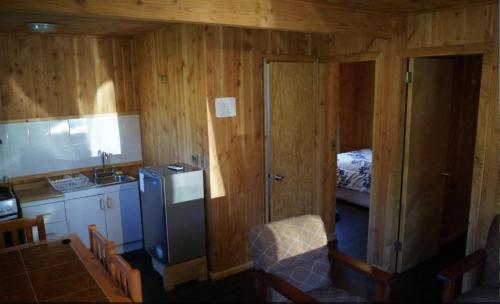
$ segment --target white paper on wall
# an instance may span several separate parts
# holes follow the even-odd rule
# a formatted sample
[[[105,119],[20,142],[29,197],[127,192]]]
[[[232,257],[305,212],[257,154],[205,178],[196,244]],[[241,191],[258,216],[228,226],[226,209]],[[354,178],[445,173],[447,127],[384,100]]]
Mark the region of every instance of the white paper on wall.
[[[216,98],[215,101],[216,117],[220,118],[229,117],[235,117],[236,115],[236,98],[234,97],[219,97],[221,98]]]

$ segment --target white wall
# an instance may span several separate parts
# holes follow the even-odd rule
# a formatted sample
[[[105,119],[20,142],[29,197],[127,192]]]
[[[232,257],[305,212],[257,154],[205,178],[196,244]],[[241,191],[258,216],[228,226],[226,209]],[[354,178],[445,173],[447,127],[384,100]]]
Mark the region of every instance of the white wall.
[[[111,160],[112,164],[136,161],[142,161],[139,115],[125,115],[109,114],[85,118],[50,120],[31,122],[0,124],[0,176],[15,177],[53,172],[101,165],[101,159],[97,156],[98,150],[112,153]]]

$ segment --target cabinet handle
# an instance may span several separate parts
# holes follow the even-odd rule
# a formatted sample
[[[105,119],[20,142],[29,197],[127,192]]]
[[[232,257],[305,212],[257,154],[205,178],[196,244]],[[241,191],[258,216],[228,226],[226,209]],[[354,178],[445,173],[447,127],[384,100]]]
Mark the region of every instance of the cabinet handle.
[[[102,210],[104,210],[104,203],[102,197],[99,201],[101,211]]]
[[[106,204],[108,209],[111,209],[112,207],[111,200],[108,196],[106,199]]]

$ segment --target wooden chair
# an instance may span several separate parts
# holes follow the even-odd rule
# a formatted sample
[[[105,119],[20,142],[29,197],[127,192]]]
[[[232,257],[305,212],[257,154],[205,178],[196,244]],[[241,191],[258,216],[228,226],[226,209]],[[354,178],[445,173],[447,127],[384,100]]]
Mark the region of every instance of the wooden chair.
[[[110,272],[110,264],[112,256],[116,255],[116,248],[114,242],[108,240],[97,230],[96,225],[92,224],[88,226],[90,245],[90,250],[98,261],[103,265],[108,272]]]
[[[11,241],[11,246],[20,245],[19,231],[23,231],[27,243],[33,243],[33,233],[32,228],[36,226],[38,231],[38,236],[39,240],[46,240],[46,235],[44,222],[43,215],[38,215],[35,219],[31,219],[25,218],[8,221],[0,224],[0,248],[5,248],[7,245],[5,241],[5,235],[10,233]]]
[[[111,259],[110,267],[112,276],[116,285],[134,302],[143,302],[140,272],[136,269],[132,269],[128,263],[119,255],[113,255]]]
[[[500,263],[499,259],[500,237],[499,229],[500,215],[496,215],[490,227],[487,241],[485,249],[480,249],[456,262],[439,273],[437,277],[443,284],[442,302],[447,303],[454,301],[472,303],[481,302],[500,302],[500,297],[499,293],[500,287],[500,280],[499,275]],[[478,270],[479,278],[479,284],[466,293],[457,295],[457,284],[462,276],[473,269]]]
[[[354,258],[336,251],[329,250],[327,244],[327,238],[323,223],[320,217],[315,215],[305,215],[253,227],[250,234],[252,255],[256,272],[257,294],[259,302],[284,302],[288,300],[299,303],[306,302],[350,302],[365,302],[366,300],[351,294],[347,291],[334,287],[332,283],[332,263],[339,263],[373,279],[375,283],[373,302],[389,302],[390,286],[394,278],[394,275],[371,266]]]

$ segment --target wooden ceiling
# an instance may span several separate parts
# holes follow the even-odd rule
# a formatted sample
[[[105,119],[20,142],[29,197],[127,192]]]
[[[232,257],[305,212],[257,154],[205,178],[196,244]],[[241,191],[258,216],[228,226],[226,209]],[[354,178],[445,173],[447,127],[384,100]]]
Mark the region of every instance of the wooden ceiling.
[[[491,0],[323,0],[326,2],[333,5],[346,8],[367,10],[369,11],[387,13],[397,15],[405,15],[428,11],[436,10],[454,7],[461,7],[471,5],[479,5],[487,3],[496,3],[499,1]]]
[[[390,38],[390,14],[412,14],[424,11],[495,2],[494,0],[269,0],[243,1],[215,0],[211,2],[207,0],[184,0],[180,1],[144,0],[139,1],[127,0],[120,1],[120,6],[110,1],[94,0],[16,0],[0,2],[0,33],[29,33],[26,23],[33,22],[49,22],[59,24],[57,34],[83,34],[121,36],[129,36],[156,29],[172,22],[180,22],[225,25],[243,27],[325,33],[334,33],[382,38]]]
[[[55,16],[35,14],[0,13],[0,32],[5,33],[29,33],[30,31],[25,23],[34,22],[44,22],[55,23],[58,25],[57,34],[86,34],[99,35],[122,36],[128,36],[137,34],[143,32],[150,31],[165,25],[165,23],[157,22],[145,22],[137,21],[101,18],[70,16]]]

